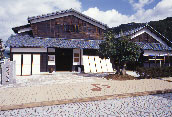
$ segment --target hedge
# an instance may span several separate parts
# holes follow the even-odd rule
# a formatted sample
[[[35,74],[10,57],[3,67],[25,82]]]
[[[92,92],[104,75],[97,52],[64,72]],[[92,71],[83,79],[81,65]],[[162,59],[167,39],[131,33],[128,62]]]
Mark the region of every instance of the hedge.
[[[154,67],[150,68],[138,68],[136,69],[136,73],[140,75],[140,78],[155,78],[168,77],[172,77],[172,67]]]

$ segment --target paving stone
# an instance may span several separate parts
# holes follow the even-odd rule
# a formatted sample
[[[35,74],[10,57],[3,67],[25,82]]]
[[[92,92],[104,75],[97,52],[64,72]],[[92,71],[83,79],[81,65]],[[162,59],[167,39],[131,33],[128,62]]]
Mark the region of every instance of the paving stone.
[[[0,89],[0,102],[0,107],[3,106],[19,105],[23,104],[29,104],[36,103],[40,105],[44,102],[49,103],[45,101],[49,101],[50,105],[53,101],[61,101],[68,102],[63,100],[66,100],[88,98],[88,100],[86,101],[93,100],[95,96],[97,101],[99,95],[102,100],[101,96],[112,95],[116,95],[114,94],[121,96],[122,97],[130,95],[131,96],[135,96],[131,95],[133,93],[138,92],[143,92],[141,94],[146,91],[164,90],[171,89],[172,89],[172,82],[168,82],[163,80],[155,79],[149,79],[126,81],[113,81],[104,79],[100,77],[96,77],[92,75],[91,77],[87,76],[83,76],[79,74],[67,73],[55,73],[57,74],[49,75],[44,75],[22,76],[18,76],[16,82],[17,80],[17,85],[9,86],[11,87],[5,86],[1,86]],[[94,88],[99,88],[102,90],[94,90],[96,91],[90,90]],[[98,84],[97,86],[93,85],[91,84]],[[135,101],[140,100],[139,98],[134,98],[138,100]],[[134,103],[133,103],[136,107],[138,105]],[[131,94],[126,94],[130,92]],[[138,93],[137,93],[136,95],[140,94]],[[105,98],[103,97],[103,99],[107,99]]]
[[[88,116],[93,116],[97,117],[98,116],[102,117],[107,116],[111,117],[112,116],[127,116],[134,117],[139,116],[150,117],[154,116],[159,117],[171,117],[172,115],[172,93],[167,93],[165,94],[150,95],[144,96],[132,97],[120,99],[116,99],[100,101],[95,101],[78,103],[64,104],[60,105],[46,106],[30,108],[12,110],[4,111],[0,111],[0,116],[6,116],[10,117],[17,116],[32,116],[36,117],[51,116],[51,117],[58,116],[65,116],[63,117],[72,116],[79,116],[83,117]]]

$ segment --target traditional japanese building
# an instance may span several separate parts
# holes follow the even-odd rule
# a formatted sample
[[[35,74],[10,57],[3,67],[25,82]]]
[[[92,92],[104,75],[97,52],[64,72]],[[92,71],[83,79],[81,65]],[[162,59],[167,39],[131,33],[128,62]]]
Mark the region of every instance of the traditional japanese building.
[[[113,72],[112,65],[109,59],[101,59],[96,55],[96,51],[99,47],[99,45],[104,39],[104,32],[108,27],[108,26],[83,14],[72,9],[67,10],[39,16],[31,17],[28,18],[28,24],[12,28],[16,35],[11,35],[6,42],[6,46],[10,47],[10,58],[12,61],[16,61],[16,75],[25,75],[40,74],[41,72],[56,71],[83,71],[87,73],[90,72],[96,73],[97,72]],[[124,34],[130,36],[132,41],[136,42],[144,51],[145,66],[151,66],[150,63],[161,66],[161,65],[166,64],[171,65],[170,61],[172,54],[172,48],[168,46],[171,42],[151,27],[152,26],[147,25],[146,26],[135,29],[131,31],[124,32]],[[117,35],[118,38],[122,35]]]
[[[142,58],[143,66],[146,67],[156,67],[167,66],[171,66],[172,64],[172,47],[171,49],[172,42],[160,33],[154,29],[154,28],[147,24],[146,25],[135,29],[124,32],[123,35],[128,36],[130,37],[131,41],[135,42],[136,44],[140,46],[140,48],[144,50],[144,53]],[[116,38],[121,37],[121,34],[115,36],[118,37]]]
[[[112,66],[109,60],[104,60],[106,59],[101,60],[98,56],[95,56],[95,51],[94,50],[99,48],[99,44],[103,41],[103,36],[104,32],[108,27],[108,26],[87,16],[72,9],[67,10],[39,16],[33,17],[28,17],[28,24],[21,26],[13,28],[11,29],[17,34],[12,36],[7,40],[6,45],[10,47],[10,59],[16,62],[16,71],[17,75],[25,75],[38,74],[41,72],[47,72],[51,70],[56,71],[76,71],[80,70],[86,72],[112,72]]]

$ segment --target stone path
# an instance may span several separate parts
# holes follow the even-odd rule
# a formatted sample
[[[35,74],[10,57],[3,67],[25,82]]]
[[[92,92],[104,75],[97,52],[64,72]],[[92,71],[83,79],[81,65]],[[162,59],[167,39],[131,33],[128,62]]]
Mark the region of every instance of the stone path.
[[[165,94],[152,95],[144,96],[132,97],[120,99],[105,100],[103,101],[94,101],[90,102],[76,103],[64,104],[60,105],[46,106],[31,108],[20,109],[5,111],[0,111],[0,116],[13,117],[23,116],[24,117],[56,117],[69,117],[67,116],[76,117],[84,117],[88,116],[99,117],[97,116],[104,117],[113,117],[119,116],[126,117],[171,117],[172,115],[172,93],[169,93]]]
[[[23,77],[18,77],[17,83],[17,85],[14,85],[0,88],[0,110],[6,110],[11,109],[41,106],[58,104],[62,104],[66,103],[88,101],[94,100],[111,99],[115,97],[124,97],[136,95],[147,95],[151,93],[152,94],[157,93],[156,91],[162,90],[160,91],[172,90],[172,82],[168,82],[163,80],[155,79],[129,80],[131,81],[117,81],[107,80],[99,77],[91,76],[93,77],[80,75],[69,73],[57,73],[59,74],[49,75],[36,76],[28,77],[29,76]],[[25,82],[26,78],[28,81]]]

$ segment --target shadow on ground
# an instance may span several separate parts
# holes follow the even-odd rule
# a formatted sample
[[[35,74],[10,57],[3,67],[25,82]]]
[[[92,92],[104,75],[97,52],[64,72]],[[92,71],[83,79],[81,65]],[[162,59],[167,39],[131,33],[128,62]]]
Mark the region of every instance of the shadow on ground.
[[[165,99],[170,100],[172,101],[172,93],[164,93],[166,94],[161,94],[151,95],[153,96],[165,98]]]
[[[76,73],[76,75],[86,77],[99,77],[99,78],[107,76],[110,74],[114,74],[112,73]]]

